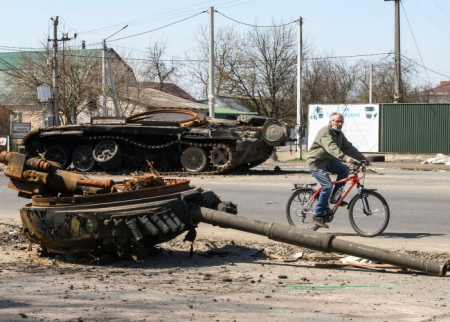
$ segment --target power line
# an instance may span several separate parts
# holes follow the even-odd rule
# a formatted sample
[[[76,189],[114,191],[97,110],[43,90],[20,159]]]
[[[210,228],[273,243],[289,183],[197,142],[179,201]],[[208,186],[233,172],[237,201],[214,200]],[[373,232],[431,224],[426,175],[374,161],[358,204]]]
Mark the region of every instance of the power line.
[[[419,54],[420,60],[421,58],[422,65],[425,65],[420,51],[411,26],[403,4],[401,4],[402,9],[406,19],[411,33],[417,50]],[[430,87],[432,86],[431,81],[428,74],[427,68],[423,67],[425,68],[425,73],[427,77]],[[403,54],[402,56],[404,57]]]
[[[216,10],[215,11],[215,12],[221,15],[230,20],[240,24],[252,27],[259,28],[270,28],[283,27],[292,24],[297,23],[297,20],[295,21],[280,25],[274,26],[276,25],[268,26],[264,26],[252,25],[247,23],[241,22],[225,15],[222,13]]]
[[[207,3],[214,2],[214,0],[209,0],[197,4],[166,12],[126,22],[102,28],[95,29],[82,32],[79,34],[87,34],[97,32],[104,31],[116,28],[122,25],[127,24],[131,26],[139,25],[151,22],[159,21],[181,16],[189,14],[198,10],[198,8],[202,6]],[[259,1],[260,0],[255,0],[243,3],[242,4],[242,0],[233,0],[231,1],[227,1],[223,4],[219,4],[218,7],[222,7],[222,5],[232,4],[238,2],[238,4],[230,5],[225,7],[235,6],[245,4],[251,2]],[[185,9],[195,8],[190,10],[185,10]]]
[[[362,57],[386,55],[387,56],[381,59],[384,59],[392,55],[392,52],[387,53],[367,54],[354,55],[338,56],[317,57],[313,57],[305,58],[305,60],[315,60],[336,59]],[[158,61],[167,62],[172,62],[170,61],[179,62],[206,62],[209,60],[205,59],[162,59]],[[110,57],[111,60],[118,59],[134,61],[147,61],[151,59],[143,58],[118,58]],[[84,55],[80,55],[76,54],[66,53],[66,57],[87,57]],[[97,58],[100,60],[101,56],[90,55],[89,58]],[[243,60],[243,62],[253,62],[253,60]],[[132,50],[132,49],[124,47],[118,46],[119,47]]]
[[[161,27],[157,28],[151,30],[136,34],[120,38],[114,39],[107,41],[110,42],[117,41],[130,38],[135,37],[152,32],[166,28],[173,25],[187,20],[199,15],[203,13],[205,13],[208,11],[203,11],[196,14],[178,21],[165,25]],[[92,43],[94,44],[89,44],[89,46],[100,44],[102,43]]]
[[[236,2],[240,2],[237,4],[224,6],[222,7],[219,5],[214,7],[220,7],[220,9],[228,8],[250,3],[259,1],[261,0],[251,0],[246,2],[242,2],[242,0],[237,0],[235,1],[231,1],[230,3]]]
[[[420,6],[420,4],[415,0],[414,0],[419,7],[420,7],[422,11],[424,11],[427,16],[443,31],[448,35],[450,36],[450,33],[449,33],[442,27],[429,15],[427,11],[424,10],[422,6]],[[403,8],[403,5],[402,6]]]
[[[440,4],[435,0],[432,1],[436,4],[436,5],[444,14],[448,19],[450,19],[450,15],[446,9]]]
[[[401,56],[410,61],[418,66],[423,68],[428,71],[432,72],[438,75],[444,76],[445,77],[450,78],[450,76],[448,75],[443,74],[431,69],[426,67],[407,57],[402,54],[401,55]],[[430,84],[431,86],[431,83]]]
[[[0,50],[2,50],[7,51],[5,50],[12,51],[10,50],[19,52],[26,51],[42,51],[42,48],[34,48],[20,47],[16,47],[6,46],[0,45]]]
[[[387,53],[369,54],[352,55],[342,56],[331,56],[325,57],[309,58],[305,58],[305,60],[316,60],[333,59],[352,58],[359,57],[376,56],[383,55],[387,55],[384,59],[393,54],[391,53],[393,52],[389,52]]]

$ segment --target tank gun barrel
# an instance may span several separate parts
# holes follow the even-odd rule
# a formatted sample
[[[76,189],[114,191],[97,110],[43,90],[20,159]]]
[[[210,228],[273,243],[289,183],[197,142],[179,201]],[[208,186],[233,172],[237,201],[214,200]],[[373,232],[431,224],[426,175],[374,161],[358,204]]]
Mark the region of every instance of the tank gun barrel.
[[[240,216],[234,215],[203,207],[197,207],[192,212],[192,218],[194,222],[203,222],[223,228],[230,228],[268,237],[270,239],[281,242],[329,253],[334,251],[364,258],[428,273],[429,275],[445,276],[447,271],[448,263],[442,264],[434,260],[416,257],[405,254],[338,239],[335,235],[321,233],[287,225],[278,223],[253,220]]]
[[[114,180],[95,180],[85,179],[77,174],[62,170],[57,166],[49,162],[42,159],[14,152],[1,151],[0,154],[0,163],[6,164],[5,175],[10,178],[9,188],[19,191],[26,195],[30,196],[38,194],[59,194],[57,193],[73,194],[94,193],[102,189],[111,189],[114,184]]]

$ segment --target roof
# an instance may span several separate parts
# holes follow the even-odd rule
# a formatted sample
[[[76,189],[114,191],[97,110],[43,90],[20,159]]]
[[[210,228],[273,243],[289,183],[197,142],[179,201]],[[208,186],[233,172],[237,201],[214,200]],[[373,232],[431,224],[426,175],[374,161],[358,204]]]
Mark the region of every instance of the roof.
[[[244,112],[230,108],[218,106],[215,106],[214,111],[215,116],[222,115],[258,115],[258,113],[257,112],[253,112],[247,111],[249,112]]]
[[[169,108],[178,109],[184,109],[191,110],[197,112],[202,112],[206,113],[208,110],[208,106],[204,104],[198,103],[169,94],[155,89],[149,88],[139,89],[135,87],[129,87],[126,92],[122,95],[118,94],[122,100],[130,100],[134,103],[145,107],[149,109],[171,109]]]
[[[44,51],[24,51],[22,52],[0,52],[0,72],[9,70],[20,69],[23,55],[29,55],[33,58],[37,60],[41,57],[41,55],[45,53]],[[87,54],[91,56],[97,56],[100,60],[102,56],[102,49],[79,49],[77,50],[71,50],[69,51],[75,55]],[[107,50],[118,57],[121,57],[111,48]],[[60,48],[60,53],[62,52]]]
[[[146,82],[140,82],[141,86],[145,88],[150,88],[164,92],[187,100],[194,101],[195,101],[195,98],[194,98],[189,94],[182,89],[177,85],[173,83],[166,83]]]
[[[216,104],[217,104],[222,107],[240,111],[243,112],[253,114],[257,114],[250,111],[242,102],[238,97],[232,97],[216,96]]]
[[[435,95],[439,96],[444,95],[449,95],[450,93],[450,84],[448,83],[443,82],[444,84],[434,88],[421,92],[420,95]]]
[[[23,55],[29,55],[33,59],[37,61],[41,60],[44,53],[45,55],[45,51],[24,51],[22,52],[0,52],[0,102],[11,103],[11,99],[9,95],[11,91],[8,80],[8,76],[7,72],[13,70],[20,70],[22,62]],[[86,55],[95,58],[101,59],[102,55],[102,49],[78,49],[76,50],[70,50],[71,55],[77,56]],[[121,57],[111,48],[107,50],[112,54],[121,59]],[[60,49],[59,53],[63,52]]]
[[[258,115],[258,113],[250,111],[247,107],[243,105],[239,98],[234,97],[230,97],[216,96],[214,112],[216,118],[217,117],[231,115],[237,116],[238,115]],[[202,100],[198,101],[203,103],[208,105],[208,100]]]

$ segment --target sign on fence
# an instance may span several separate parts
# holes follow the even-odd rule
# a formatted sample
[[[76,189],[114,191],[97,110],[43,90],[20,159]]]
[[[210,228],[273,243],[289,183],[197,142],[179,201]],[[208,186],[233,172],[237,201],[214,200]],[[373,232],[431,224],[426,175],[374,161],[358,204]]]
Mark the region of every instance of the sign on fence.
[[[12,123],[12,135],[13,139],[19,139],[23,138],[24,135],[31,130],[31,123]]]
[[[346,105],[342,104],[340,105],[309,105],[308,130],[308,148],[311,146],[317,133],[321,127],[328,125],[330,117],[333,112],[338,112],[344,115],[345,123],[343,127],[343,131],[347,139],[361,152],[378,152],[379,138],[379,104],[364,104]]]

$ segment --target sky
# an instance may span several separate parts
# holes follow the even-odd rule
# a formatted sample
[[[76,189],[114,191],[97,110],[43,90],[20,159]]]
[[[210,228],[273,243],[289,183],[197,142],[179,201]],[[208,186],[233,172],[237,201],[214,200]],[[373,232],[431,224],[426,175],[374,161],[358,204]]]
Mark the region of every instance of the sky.
[[[167,41],[168,57],[182,58],[185,52],[193,46],[193,36],[197,27],[208,24],[208,9],[212,6],[217,11],[214,15],[215,28],[222,26],[236,26],[240,31],[251,28],[246,24],[263,26],[270,25],[274,22],[293,22],[301,16],[303,20],[303,35],[318,53],[341,57],[348,57],[349,61],[363,58],[375,62],[379,61],[395,49],[394,34],[395,18],[394,1],[376,0],[178,0],[155,1],[131,0],[126,1],[80,0],[75,1],[45,0],[33,1],[25,0],[3,1],[0,23],[0,52],[9,52],[41,48],[41,43],[53,37],[52,18],[59,17],[58,38],[65,32],[71,39],[76,32],[78,38],[70,41],[70,45],[80,45],[83,39],[90,48],[100,48],[102,39],[107,39],[108,45],[118,52],[131,52],[133,57],[141,57],[152,42],[162,39]],[[435,86],[442,80],[450,80],[450,0],[402,0],[400,8],[401,34],[401,54],[416,62],[418,71],[416,83]]]

